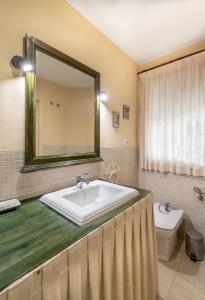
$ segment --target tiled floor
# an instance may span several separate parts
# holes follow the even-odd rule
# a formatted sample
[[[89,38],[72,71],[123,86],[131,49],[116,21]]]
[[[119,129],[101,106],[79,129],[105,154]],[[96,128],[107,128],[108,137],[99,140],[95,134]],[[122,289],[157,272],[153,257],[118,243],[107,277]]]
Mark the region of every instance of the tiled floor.
[[[166,262],[158,261],[159,279],[159,293],[160,295],[159,300],[205,300],[205,261],[193,263],[186,255],[184,249],[184,244],[182,240],[179,240],[177,247],[170,261]]]

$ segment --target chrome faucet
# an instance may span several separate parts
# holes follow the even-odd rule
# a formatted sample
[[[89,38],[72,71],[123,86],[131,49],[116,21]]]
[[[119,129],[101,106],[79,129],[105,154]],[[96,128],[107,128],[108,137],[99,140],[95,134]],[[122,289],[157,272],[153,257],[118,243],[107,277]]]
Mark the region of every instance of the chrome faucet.
[[[165,205],[165,210],[166,212],[170,212],[172,210],[171,206],[169,202],[166,202]]]
[[[76,188],[82,189],[85,184],[87,186],[89,184],[89,180],[85,177],[89,174],[87,173],[83,173],[81,174],[76,176]]]

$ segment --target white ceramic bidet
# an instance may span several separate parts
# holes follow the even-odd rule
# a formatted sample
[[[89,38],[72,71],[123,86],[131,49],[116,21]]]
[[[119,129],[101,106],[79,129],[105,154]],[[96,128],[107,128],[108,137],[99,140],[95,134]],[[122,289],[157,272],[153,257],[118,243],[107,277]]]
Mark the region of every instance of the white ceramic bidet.
[[[158,259],[165,261],[169,260],[176,246],[177,242],[177,231],[182,221],[183,217],[183,210],[176,209],[171,207],[168,205],[157,203],[155,203],[154,206],[155,226],[156,230],[157,242],[158,255]]]

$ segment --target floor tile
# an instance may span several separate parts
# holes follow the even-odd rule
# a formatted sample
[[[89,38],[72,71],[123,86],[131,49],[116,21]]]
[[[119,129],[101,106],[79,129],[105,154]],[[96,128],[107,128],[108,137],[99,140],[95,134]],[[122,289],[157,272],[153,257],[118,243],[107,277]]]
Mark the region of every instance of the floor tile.
[[[177,246],[169,262],[159,261],[158,261],[159,281],[159,288],[160,300],[162,300],[166,298],[173,282],[177,270],[181,262],[183,256],[184,248],[184,243],[182,240],[178,240]]]
[[[176,275],[176,276],[173,283],[166,300],[204,300],[205,298],[205,291],[201,290],[201,289],[194,285],[190,282],[184,279],[178,275]]]
[[[190,281],[193,284],[199,287],[205,291],[205,262],[193,262],[185,255],[183,255],[182,261],[178,269],[178,274],[186,280]]]
[[[176,274],[176,271],[168,267],[163,263],[159,261],[158,264],[159,282],[159,294],[163,300],[164,299],[165,299],[168,294],[168,293],[173,282],[174,278]]]
[[[195,263],[190,260],[187,256],[185,252],[185,244],[183,240],[178,240],[177,246],[169,262],[158,261],[159,277],[159,293],[160,295],[159,300],[201,300],[205,300],[205,261]]]

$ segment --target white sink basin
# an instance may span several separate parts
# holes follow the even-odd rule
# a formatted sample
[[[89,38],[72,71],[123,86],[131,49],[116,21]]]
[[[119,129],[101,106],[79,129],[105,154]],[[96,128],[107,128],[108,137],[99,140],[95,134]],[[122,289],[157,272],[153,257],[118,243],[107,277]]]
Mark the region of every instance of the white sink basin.
[[[75,223],[81,226],[88,223],[102,215],[115,207],[116,207],[136,196],[140,193],[135,189],[99,180],[96,180],[89,183],[86,188],[80,189],[75,187],[75,186],[44,195],[40,200],[50,207]]]

